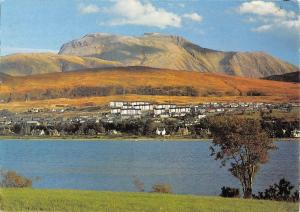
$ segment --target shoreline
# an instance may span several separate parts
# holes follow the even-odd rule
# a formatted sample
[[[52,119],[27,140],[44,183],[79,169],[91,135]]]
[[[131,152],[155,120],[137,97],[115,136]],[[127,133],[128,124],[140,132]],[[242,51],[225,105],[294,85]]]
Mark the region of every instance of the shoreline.
[[[3,140],[14,140],[35,141],[46,141],[44,140],[51,141],[68,141],[66,140],[74,141],[93,141],[97,142],[116,141],[132,141],[141,142],[145,141],[170,142],[206,142],[214,140],[211,138],[194,138],[182,137],[184,138],[176,137],[164,137],[166,138],[160,137],[132,137],[128,136],[120,137],[109,137],[111,136],[103,137],[87,137],[77,136],[79,137],[74,136],[54,137],[45,136],[41,137],[35,136],[0,136],[0,141]],[[270,138],[274,141],[290,142],[299,141],[300,143],[300,138]]]

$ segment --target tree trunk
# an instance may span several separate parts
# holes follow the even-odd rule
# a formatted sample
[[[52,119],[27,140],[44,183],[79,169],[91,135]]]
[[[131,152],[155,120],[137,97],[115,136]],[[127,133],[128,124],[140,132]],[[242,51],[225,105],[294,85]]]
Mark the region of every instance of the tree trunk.
[[[252,198],[252,188],[250,187],[246,188],[245,187],[244,198],[247,199]]]

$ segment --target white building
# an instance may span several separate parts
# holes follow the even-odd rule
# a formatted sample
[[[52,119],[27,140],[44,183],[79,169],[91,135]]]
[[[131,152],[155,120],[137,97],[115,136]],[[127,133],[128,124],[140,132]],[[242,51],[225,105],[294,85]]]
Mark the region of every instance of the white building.
[[[292,136],[296,138],[300,138],[300,130],[298,129],[296,129],[292,131]]]
[[[112,109],[113,106],[113,108],[117,107],[121,107],[125,104],[124,103],[123,101],[112,101],[114,102],[110,102],[109,105]]]
[[[111,114],[120,114],[121,112],[121,108],[112,108],[111,110]]]
[[[139,109],[130,108],[128,109],[120,109],[121,116],[122,115],[141,115],[141,110]]]
[[[157,115],[155,116],[160,115],[166,112],[164,108],[154,108],[153,113],[154,111],[154,115]]]
[[[166,109],[167,110],[171,108],[175,108],[177,106],[174,104],[157,104],[159,105],[155,105],[154,108],[159,109]]]

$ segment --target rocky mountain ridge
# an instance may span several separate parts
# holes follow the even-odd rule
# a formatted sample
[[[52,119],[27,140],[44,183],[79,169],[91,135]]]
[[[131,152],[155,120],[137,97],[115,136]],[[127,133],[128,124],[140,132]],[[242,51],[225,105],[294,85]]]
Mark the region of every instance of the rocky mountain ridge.
[[[263,52],[229,52],[219,51],[201,47],[191,42],[180,36],[166,35],[155,33],[147,33],[142,36],[124,36],[101,33],[93,33],[67,43],[61,47],[59,54],[73,55],[87,57],[94,57],[106,60],[118,61],[124,66],[146,66],[158,68],[164,68],[176,70],[185,70],[205,72],[223,73],[228,75],[243,76],[257,78],[278,74],[293,72],[300,69],[293,65],[271,56]]]

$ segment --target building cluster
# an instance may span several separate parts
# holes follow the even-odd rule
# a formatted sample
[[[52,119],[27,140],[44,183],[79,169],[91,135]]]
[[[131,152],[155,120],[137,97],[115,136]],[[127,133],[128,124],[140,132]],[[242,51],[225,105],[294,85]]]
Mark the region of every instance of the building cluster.
[[[165,122],[165,118],[173,118],[180,127],[178,131],[180,135],[189,135],[189,127],[201,123],[203,118],[219,114],[233,114],[245,111],[269,111],[273,109],[288,112],[294,107],[300,107],[298,103],[281,104],[271,103],[255,103],[235,102],[231,103],[217,102],[211,102],[194,105],[179,105],[168,103],[161,104],[143,101],[111,101],[108,106],[93,106],[76,108],[62,105],[57,105],[56,109],[32,108],[25,112],[21,113],[12,113],[6,110],[0,110],[0,135],[10,135],[16,132],[21,135],[27,135],[42,136],[46,134],[52,136],[60,136],[65,134],[63,130],[56,126],[64,126],[71,125],[78,126],[104,124],[118,123],[119,121],[130,122],[134,119],[145,118],[157,123]],[[166,126],[156,129],[155,135],[167,135]],[[300,131],[297,126],[293,126],[291,134],[294,137],[300,137]],[[116,134],[114,129],[109,129],[111,134]]]
[[[119,115],[123,118],[139,118],[146,115],[154,117],[177,117],[184,116],[189,113],[191,113],[191,107],[189,106],[178,106],[174,104],[155,104],[148,102],[141,101],[129,102],[119,101],[109,102],[109,105],[111,114],[115,115]]]
[[[155,104],[150,102],[140,101],[129,102],[125,101],[114,101],[109,103],[110,111],[111,115],[115,116],[119,116],[124,119],[129,118],[140,118],[143,116],[147,116],[164,118],[175,117],[181,117],[190,114],[203,118],[208,114],[222,113],[238,111],[250,111],[261,110],[280,109],[286,112],[291,105],[284,104],[260,103],[247,103],[243,102],[233,103],[223,103],[213,102],[205,103],[197,105],[187,105],[165,104]]]

